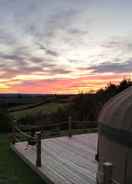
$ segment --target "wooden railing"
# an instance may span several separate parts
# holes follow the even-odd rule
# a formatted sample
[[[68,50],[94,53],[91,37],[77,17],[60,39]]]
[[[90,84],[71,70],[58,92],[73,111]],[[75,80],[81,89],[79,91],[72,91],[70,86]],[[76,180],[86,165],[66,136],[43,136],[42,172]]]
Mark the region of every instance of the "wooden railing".
[[[41,167],[42,163],[41,162],[41,138],[42,132],[40,131],[41,132],[36,132],[35,136],[32,136],[26,132],[25,132],[21,130],[20,130],[17,126],[13,127],[12,135],[12,139],[11,143],[14,144],[17,142],[18,142],[22,141],[21,137],[19,140],[18,135],[24,138],[24,140],[28,142],[30,141],[34,141],[36,146],[36,165],[37,167]]]
[[[22,141],[21,137],[20,139],[18,138],[20,135],[27,141],[31,140],[35,141],[36,149],[36,167],[40,167],[42,166],[41,151],[41,139],[44,138],[45,138],[45,131],[50,130],[51,130],[58,127],[61,129],[67,129],[67,134],[69,138],[72,138],[73,132],[74,129],[79,127],[86,128],[90,127],[95,127],[97,126],[97,122],[85,121],[73,121],[70,116],[67,121],[59,123],[56,123],[44,125],[37,125],[17,126],[13,126],[12,133],[12,142],[14,145],[17,141],[18,142]],[[105,163],[102,163],[102,169],[97,175],[97,183],[100,184],[119,184],[117,181],[112,178],[113,174],[113,167],[112,163],[107,162],[103,162]],[[36,132],[35,136],[31,136],[29,133],[29,132],[33,132],[31,131],[36,131]]]
[[[33,130],[37,131],[41,131],[42,130],[46,132],[47,131],[57,130],[61,132],[62,131],[66,131],[69,136],[70,137],[71,137],[73,132],[75,131],[73,130],[80,130],[92,128],[97,128],[97,122],[87,121],[73,121],[69,116],[68,121],[64,121],[59,123],[54,123],[48,122],[41,125],[18,125],[18,128],[23,131],[26,132]]]
[[[59,123],[53,123],[41,125],[17,125],[12,127],[12,144],[14,144],[17,142],[24,141],[22,140],[29,142],[29,140],[35,141],[36,149],[36,165],[37,167],[41,167],[42,163],[41,158],[41,140],[42,138],[46,138],[45,133],[45,132],[55,130],[55,129],[59,130],[60,133],[62,130],[67,132],[68,137],[71,138],[75,129],[79,129],[92,128],[90,127],[94,128],[97,127],[97,122],[85,121],[73,121],[70,116],[68,119],[69,120]],[[35,136],[31,136],[32,131],[33,132],[35,132]]]

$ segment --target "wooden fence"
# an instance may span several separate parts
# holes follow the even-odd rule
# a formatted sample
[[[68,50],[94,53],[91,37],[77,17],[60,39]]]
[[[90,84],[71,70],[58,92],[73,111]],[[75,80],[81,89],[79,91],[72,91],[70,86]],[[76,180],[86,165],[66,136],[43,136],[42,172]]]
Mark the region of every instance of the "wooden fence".
[[[51,130],[53,130],[57,128],[60,130],[58,131],[67,130],[67,136],[70,138],[72,138],[73,133],[75,129],[94,128],[98,127],[97,126],[97,122],[85,121],[73,121],[70,116],[67,121],[59,123],[53,123],[42,125],[29,125],[23,126],[25,125],[13,126],[12,129],[12,144],[14,144],[17,142],[23,141],[22,140],[23,137],[25,141],[30,142],[28,141],[33,141],[35,142],[36,150],[36,167],[40,167],[42,166],[41,151],[41,142],[42,138],[46,138],[45,136],[45,132]],[[102,171],[98,173],[97,174],[97,184],[119,184],[117,181],[112,178],[113,166],[111,163],[105,162],[104,162],[102,166]],[[35,136],[30,135],[32,134],[30,133],[35,132]]]
[[[97,122],[85,121],[73,121],[70,116],[68,119],[69,120],[59,123],[52,123],[41,125],[16,125],[12,127],[12,144],[14,144],[23,140],[27,141],[28,143],[30,142],[34,142],[36,146],[36,165],[37,167],[41,167],[42,163],[41,162],[41,140],[42,138],[46,138],[46,132],[54,132],[54,130],[56,130],[58,134],[57,136],[59,136],[59,134],[61,131],[65,131],[67,136],[70,138],[72,137],[73,133],[75,134],[74,130],[80,129],[96,128],[97,126]],[[31,134],[35,131],[34,135]],[[51,137],[53,135],[52,133]]]

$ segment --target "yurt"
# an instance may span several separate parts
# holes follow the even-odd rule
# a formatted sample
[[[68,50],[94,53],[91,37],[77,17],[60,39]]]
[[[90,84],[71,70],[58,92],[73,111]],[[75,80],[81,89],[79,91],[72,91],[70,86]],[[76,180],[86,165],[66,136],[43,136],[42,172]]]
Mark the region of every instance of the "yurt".
[[[97,175],[103,175],[102,167],[103,163],[111,163],[112,165],[112,182],[110,183],[121,184],[132,184],[132,87],[130,87],[125,90],[119,94],[109,100],[104,106],[100,114],[98,119],[99,125],[98,149],[99,160],[98,163],[98,170]],[[100,182],[99,180],[98,183]]]

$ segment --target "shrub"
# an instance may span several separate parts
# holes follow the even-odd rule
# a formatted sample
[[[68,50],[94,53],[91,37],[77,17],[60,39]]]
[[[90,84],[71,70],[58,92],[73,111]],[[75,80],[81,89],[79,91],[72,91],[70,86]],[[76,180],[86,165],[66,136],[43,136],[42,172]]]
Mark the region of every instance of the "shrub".
[[[9,114],[8,111],[4,109],[0,109],[0,132],[7,132],[11,131],[11,124],[13,121],[12,122],[12,118]]]

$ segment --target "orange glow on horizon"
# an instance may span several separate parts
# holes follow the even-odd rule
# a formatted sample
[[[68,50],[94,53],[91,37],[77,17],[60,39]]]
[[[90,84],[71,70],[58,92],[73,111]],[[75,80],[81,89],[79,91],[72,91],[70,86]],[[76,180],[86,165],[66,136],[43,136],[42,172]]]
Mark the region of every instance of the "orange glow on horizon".
[[[117,84],[125,77],[125,75],[118,75],[114,74],[116,75],[96,75],[84,77],[82,77],[74,79],[67,79],[39,80],[26,81],[19,81],[18,84],[16,83],[10,85],[2,84],[0,86],[0,92],[3,93],[30,93],[55,94],[69,94],[73,93],[76,94],[81,93],[94,92],[100,89],[105,87],[109,82]],[[127,78],[128,75],[126,75],[126,78]]]

